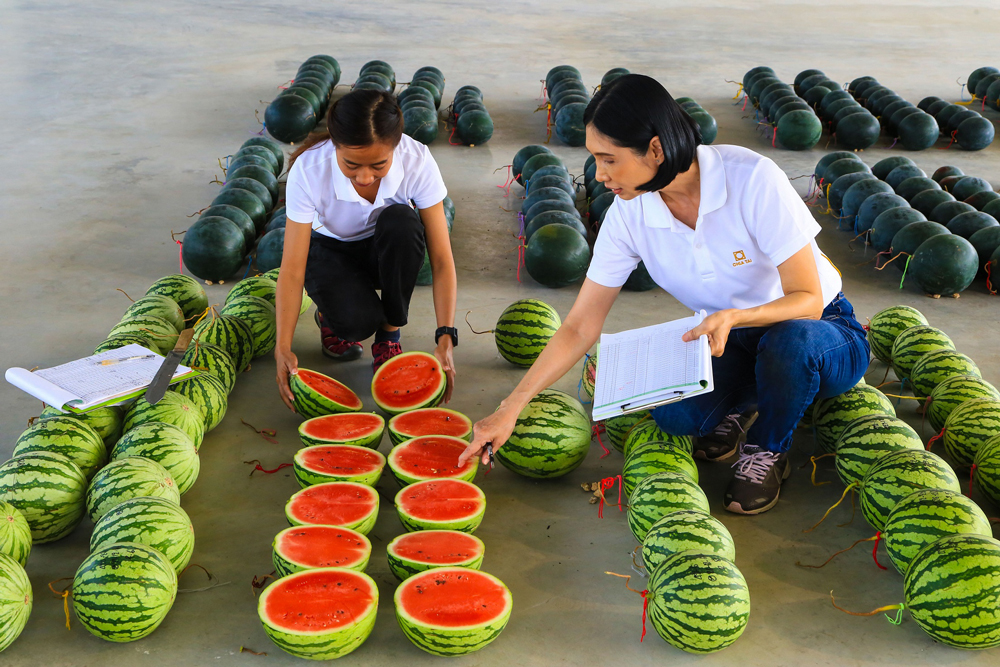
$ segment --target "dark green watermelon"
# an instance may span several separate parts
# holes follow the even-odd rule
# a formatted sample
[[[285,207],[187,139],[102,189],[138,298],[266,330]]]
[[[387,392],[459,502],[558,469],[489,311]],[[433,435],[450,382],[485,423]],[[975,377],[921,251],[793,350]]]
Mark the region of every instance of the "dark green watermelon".
[[[1000,80],[1000,73],[990,73],[980,79],[977,83],[973,91],[974,95],[976,99],[985,99],[989,87],[995,82]]]
[[[220,216],[211,216],[200,219],[188,229],[183,238],[181,252],[183,263],[193,275],[204,280],[213,282],[228,279],[240,270],[247,251],[244,235],[234,222]]]
[[[926,112],[930,106],[936,102],[942,101],[940,97],[934,96],[927,96],[920,101],[917,105],[919,109]]]
[[[391,92],[395,89],[390,78],[382,73],[377,71],[370,71],[356,79],[355,86],[364,83],[375,83],[383,88],[383,90]]]
[[[522,185],[525,179],[530,179],[536,171],[546,166],[557,166],[565,169],[562,160],[550,152],[533,155],[527,159],[523,165],[520,172]]]
[[[834,182],[842,176],[851,173],[863,172],[872,173],[867,165],[856,157],[852,159],[846,158],[837,160],[827,166],[822,175],[824,191],[826,186]]]
[[[712,144],[716,138],[718,133],[718,128],[716,120],[710,114],[705,111],[690,112],[690,115],[697,123],[700,129],[702,143],[706,145]]]
[[[616,195],[611,192],[606,192],[595,199],[591,201],[588,209],[589,213],[589,220],[592,225],[596,224],[602,220],[607,210],[614,202]]]
[[[229,175],[222,190],[237,188],[250,191],[258,197],[262,203],[266,211],[270,211],[273,207],[273,198],[268,188],[257,180],[253,178],[242,176],[235,176]]]
[[[570,146],[579,147],[585,145],[586,137],[586,131],[583,119],[587,104],[573,103],[562,107],[555,123],[555,133],[563,142]]]
[[[833,182],[827,192],[827,198],[830,207],[837,216],[843,216],[842,210],[843,198],[847,191],[856,184],[862,181],[869,180],[878,181],[870,172],[862,171],[843,175]]]
[[[970,242],[976,250],[979,258],[979,266],[981,270],[990,257],[1000,248],[1000,227],[994,226],[990,226],[974,233],[969,239]]]
[[[245,247],[248,249],[252,248],[256,240],[258,231],[249,215],[237,207],[230,205],[214,205],[205,209],[201,214],[201,218],[218,216],[226,218],[234,222],[244,235]]]
[[[438,134],[439,124],[436,111],[422,107],[410,107],[403,113],[404,127],[404,133],[422,144],[428,144],[434,141]]]
[[[301,84],[297,83],[283,91],[279,95],[297,95],[308,100],[312,106],[318,122],[318,119],[322,118],[325,107],[325,95],[319,87],[307,83]]]
[[[960,201],[947,201],[936,206],[928,218],[946,226],[955,216],[968,212],[975,211],[975,208],[970,205]]]
[[[263,145],[245,145],[233,155],[227,168],[232,169],[235,161],[243,157],[254,157],[265,161],[271,169],[272,173],[276,176],[280,175],[283,164],[283,159],[278,161],[273,152]],[[257,137],[276,145],[276,143],[263,137]]]
[[[907,275],[912,277],[924,292],[933,295],[950,295],[959,293],[966,289],[975,278],[978,268],[978,256],[975,249],[969,241],[954,234],[933,236],[929,238],[918,247],[910,262]]]
[[[844,118],[837,126],[836,138],[839,145],[855,150],[865,149],[875,145],[881,133],[881,127],[876,117],[870,114],[854,114]]]
[[[433,97],[435,106],[436,108],[440,108],[442,96],[441,90],[434,84],[429,81],[423,80],[412,82],[411,87],[419,87],[427,89]]]
[[[816,109],[824,96],[835,89],[820,85],[817,85],[808,90],[801,93],[802,98],[811,108]]]
[[[256,229],[262,229],[265,224],[267,211],[262,201],[254,192],[239,188],[225,187],[213,201],[211,205],[231,205],[240,209],[249,215]]]
[[[650,276],[644,264],[641,260],[636,268],[630,274],[623,286],[624,290],[640,292],[652,290],[657,286],[656,282]]]
[[[535,191],[544,187],[555,187],[563,190],[575,200],[576,190],[571,180],[563,175],[554,175],[536,176],[526,185],[525,195],[529,196]]]
[[[536,204],[542,201],[551,200],[562,200],[571,205],[575,203],[574,195],[560,188],[554,187],[544,187],[533,191],[522,203],[521,210],[525,214]]]
[[[424,108],[434,114],[435,120],[437,117],[437,110],[432,100],[428,100],[427,99],[412,97],[412,96],[399,105],[404,114],[410,109],[416,107]],[[405,118],[404,120],[404,127],[405,125]]]
[[[241,146],[240,151],[252,146],[262,147],[271,152],[277,161],[278,166],[276,175],[282,172],[284,164],[284,152],[280,145],[276,142],[266,137],[256,136],[245,141]]]
[[[280,268],[282,257],[285,228],[278,228],[266,233],[261,239],[257,246],[256,259],[256,264],[258,271],[262,273],[278,268]]]
[[[895,189],[895,193],[910,201],[917,195],[927,190],[942,190],[938,183],[927,177],[916,176],[903,180]]]
[[[978,84],[981,79],[992,74],[1000,73],[1000,71],[995,67],[988,66],[978,68],[971,73],[967,79],[966,86],[970,93],[974,92]]]
[[[939,168],[932,174],[932,179],[940,183],[945,178],[953,176],[964,176],[964,172],[957,166],[946,165]]]
[[[242,178],[249,178],[256,181],[265,187],[270,195],[272,202],[277,200],[278,196],[278,188],[277,181],[272,171],[262,167],[250,165],[231,170],[227,173],[227,182]]]
[[[982,150],[992,143],[995,135],[995,129],[993,123],[987,119],[980,116],[967,119],[961,123],[955,132],[955,139],[961,148],[972,151]]]
[[[879,215],[875,220],[872,229],[871,244],[877,252],[887,252],[890,248],[894,237],[901,229],[910,224],[927,220],[924,215],[914,209],[901,207],[890,209]]]
[[[545,154],[552,155],[551,150],[543,145],[528,145],[518,150],[515,154],[512,160],[512,172],[519,184],[524,185],[522,177],[522,171],[525,164],[530,158],[540,154]],[[561,161],[558,162],[561,166]]]
[[[265,112],[265,127],[269,134],[279,141],[286,143],[296,143],[302,141],[316,125],[317,119],[313,106],[304,98],[294,95],[278,95],[268,106]]]
[[[950,104],[938,112],[935,117],[940,127],[946,127],[949,121],[952,116],[966,110],[967,109],[963,106],[955,104]]]
[[[397,95],[397,102],[402,104],[409,99],[414,98],[423,99],[433,104],[434,100],[433,94],[428,89],[420,87],[407,87]]]
[[[268,222],[264,229],[264,233],[270,232],[274,229],[283,228],[287,226],[287,220],[286,215],[282,214],[277,216],[273,216]]]
[[[582,79],[581,73],[576,67],[568,65],[560,65],[550,69],[547,74],[545,80],[546,88],[550,89],[559,81],[565,78]]]
[[[950,232],[968,240],[975,233],[985,229],[1000,226],[1000,223],[992,216],[986,213],[979,211],[972,211],[959,214],[951,219],[946,226]]]
[[[245,166],[256,166],[267,170],[273,174],[274,167],[264,158],[257,155],[248,154],[244,154],[239,156],[234,156],[229,162],[226,169],[233,171]]]
[[[947,126],[942,128],[942,132],[950,136],[952,132],[957,131],[959,125],[966,119],[976,117],[983,117],[977,111],[966,108],[966,109],[953,115],[949,120]]]
[[[579,232],[582,236],[586,238],[587,234],[586,228],[580,220],[579,216],[559,210],[553,210],[544,212],[533,217],[531,223],[527,224],[525,228],[525,238],[528,242],[538,229],[550,224],[561,224],[569,226]]]
[[[910,205],[925,215],[930,218],[934,209],[942,203],[949,201],[955,201],[954,196],[940,188],[935,190],[926,190],[919,193],[910,200]]]
[[[897,167],[905,165],[916,166],[914,162],[909,157],[898,155],[882,159],[875,164],[872,168],[872,173],[881,180],[885,180],[888,175]]]
[[[487,112],[479,110],[467,110],[458,116],[457,123],[457,133],[463,142],[472,146],[487,143],[492,136],[494,129],[493,120]]]
[[[855,104],[842,107],[836,112],[831,120],[831,125],[834,129],[835,132],[841,121],[847,116],[859,113],[870,113],[865,109],[855,102]]]
[[[872,195],[883,193],[892,193],[892,188],[872,175],[872,179],[863,179],[851,185],[844,194],[841,203],[841,216],[852,220],[857,216],[862,205]]]
[[[560,224],[550,224],[539,229],[534,233],[525,250],[525,267],[530,276],[541,284],[550,287],[562,287],[576,283],[584,277],[590,261],[590,249],[585,239],[572,227]]]
[[[779,123],[782,117],[786,114],[796,110],[803,110],[810,111],[811,107],[802,99],[797,97],[781,105],[775,110],[771,121],[775,124]]]
[[[559,164],[560,165],[546,165],[535,170],[531,177],[533,179],[553,175],[558,175],[572,181],[572,177],[563,165]]]
[[[833,163],[842,159],[852,160],[862,162],[854,152],[840,151],[834,151],[825,155],[819,160],[814,168],[813,176],[818,181],[825,180],[825,173],[827,168]],[[875,174],[880,178],[882,177]]]
[[[742,82],[744,88],[747,88],[751,79],[756,76],[765,73],[772,75],[774,75],[774,70],[768,66],[756,66],[746,72],[743,77]]]
[[[892,170],[884,179],[895,191],[902,182],[913,177],[921,177],[926,176],[926,172],[914,165],[902,165]]]
[[[904,253],[908,256],[912,256],[920,245],[930,237],[950,233],[946,227],[931,221],[918,221],[907,225],[900,229],[892,239],[890,253],[894,256],[900,253]],[[902,257],[893,264],[901,271],[906,267],[906,258]]]
[[[963,200],[978,210],[983,210],[986,205],[993,201],[1000,200],[1000,193],[990,190],[981,190],[971,195]]]
[[[580,216],[575,204],[571,204],[562,199],[546,199],[535,204],[524,214],[525,220],[525,225],[530,225],[536,216],[548,211],[562,211],[574,215],[579,218]]]
[[[875,221],[880,214],[890,209],[897,208],[906,208],[910,206],[905,199],[894,194],[886,193],[878,193],[871,196],[864,200],[858,211],[855,227],[857,233],[862,233],[870,230],[873,226]]]
[[[822,124],[817,116],[813,112],[799,109],[783,115],[776,128],[776,141],[789,150],[807,150],[816,144],[822,135]]]
[[[953,188],[958,181],[965,177],[963,176],[954,175],[943,178],[938,182],[947,192],[952,192]]]
[[[604,74],[601,80],[601,87],[606,86],[614,80],[623,76],[631,73],[627,68],[617,67],[609,70]]]
[[[805,69],[807,70],[800,71],[793,80],[793,87],[797,94],[800,93],[800,86],[804,80],[810,77],[818,75],[825,75],[821,70],[815,69]]]
[[[914,106],[910,105],[901,108],[894,111],[885,124],[886,131],[892,136],[899,136],[899,127],[905,119],[912,115],[917,117],[930,116]],[[913,127],[907,125],[907,131],[911,136],[908,138],[913,139]],[[913,121],[916,123],[925,122],[929,128],[929,121]]]
[[[974,194],[981,191],[994,191],[991,183],[985,179],[972,176],[964,176],[956,182],[954,186],[949,190],[958,200],[963,201]]]

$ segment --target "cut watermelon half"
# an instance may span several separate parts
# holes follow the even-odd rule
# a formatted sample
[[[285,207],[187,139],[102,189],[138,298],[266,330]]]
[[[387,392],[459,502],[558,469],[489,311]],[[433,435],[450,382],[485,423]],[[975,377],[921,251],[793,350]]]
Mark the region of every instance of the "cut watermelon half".
[[[332,378],[315,371],[300,368],[297,374],[290,376],[289,383],[294,399],[294,404],[297,412],[308,419],[330,414],[348,412],[358,412],[363,404],[356,394],[346,386]]]
[[[400,520],[407,531],[430,530],[456,530],[472,534],[482,521],[486,507],[486,499],[481,489],[469,482],[452,479],[436,479],[415,483],[403,488],[395,497],[395,504]]]
[[[390,569],[397,578],[402,581],[420,572],[439,567],[463,567],[479,570],[484,556],[485,546],[479,538],[466,533],[450,530],[424,530],[400,535],[393,539],[387,547],[388,562]]]
[[[512,608],[512,597],[508,588],[497,578],[486,573],[464,568],[438,568],[410,577],[397,587],[394,598],[397,619],[404,633],[418,647],[432,654],[442,656],[464,655],[481,649],[498,637],[508,622]]]
[[[329,482],[306,487],[292,496],[285,507],[285,513],[290,525],[324,525],[345,527],[366,535],[374,525],[379,505],[379,494],[371,487],[363,484],[350,482]]]
[[[395,445],[416,437],[430,435],[445,435],[470,440],[472,433],[472,423],[470,419],[461,413],[445,408],[435,407],[415,410],[396,415],[388,423],[390,441]]]
[[[294,456],[293,470],[296,478],[302,488],[323,483],[340,481],[353,482],[373,486],[380,480],[386,459],[380,452],[363,447],[348,445],[318,445],[301,449]]]
[[[472,457],[461,466],[458,465],[458,458],[465,450],[468,444],[465,440],[449,436],[431,435],[411,439],[399,445],[392,450],[387,458],[388,465],[393,476],[401,486],[430,479],[459,479],[470,482],[474,480],[478,467],[478,458]]]
[[[359,647],[369,636],[376,620],[378,600],[378,590],[374,581],[365,574],[344,568],[321,568],[294,573],[276,580],[261,593],[258,603],[258,614],[266,633],[279,648],[296,657],[317,660],[333,659],[344,656]]]
[[[320,525],[292,526],[280,532],[273,541],[272,560],[279,577],[309,569],[333,567],[341,567],[361,572],[367,567],[371,552],[371,543],[365,535],[352,530],[340,527]]]
[[[353,412],[327,415],[306,420],[300,425],[298,430],[301,441],[307,447],[321,444],[354,445],[378,449],[385,426],[385,421],[379,414]]]
[[[443,398],[446,386],[446,378],[439,362],[433,355],[422,352],[405,352],[387,361],[375,372],[372,382],[372,395],[377,405],[388,414],[393,415],[421,408],[437,406]]]

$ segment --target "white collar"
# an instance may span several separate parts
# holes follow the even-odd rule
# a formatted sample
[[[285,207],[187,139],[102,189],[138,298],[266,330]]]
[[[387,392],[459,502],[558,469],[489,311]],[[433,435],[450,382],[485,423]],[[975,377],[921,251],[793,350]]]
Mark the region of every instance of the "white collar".
[[[705,215],[721,208],[727,200],[726,172],[721,157],[717,150],[709,146],[699,145],[697,149],[700,185],[700,197],[698,219],[701,220]],[[658,192],[648,192],[640,196],[644,198],[650,197],[656,200],[646,199],[643,206],[645,223],[650,227],[669,228],[673,231],[683,233],[691,233],[692,229],[675,218]]]

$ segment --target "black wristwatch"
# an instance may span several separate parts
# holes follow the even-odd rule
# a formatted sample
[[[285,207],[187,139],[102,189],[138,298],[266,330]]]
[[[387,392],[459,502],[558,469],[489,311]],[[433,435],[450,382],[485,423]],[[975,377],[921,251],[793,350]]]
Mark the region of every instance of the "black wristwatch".
[[[458,330],[454,327],[443,326],[438,328],[435,332],[435,345],[441,336],[446,335],[450,336],[455,347],[458,347]]]

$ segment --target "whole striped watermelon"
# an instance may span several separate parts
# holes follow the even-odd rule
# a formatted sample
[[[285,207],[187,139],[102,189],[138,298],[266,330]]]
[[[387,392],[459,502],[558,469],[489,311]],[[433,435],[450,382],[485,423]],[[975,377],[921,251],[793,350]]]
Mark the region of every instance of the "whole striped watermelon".
[[[979,491],[995,505],[1000,507],[1000,433],[983,443],[976,455],[972,479]]]
[[[928,397],[939,384],[945,380],[957,376],[971,376],[982,377],[980,370],[970,357],[949,349],[943,349],[929,352],[921,357],[912,368],[910,382],[916,397]]]
[[[906,449],[923,450],[923,442],[914,429],[900,419],[887,415],[864,415],[847,425],[837,442],[835,464],[838,475],[845,485],[861,481],[874,463],[890,452]]]
[[[88,481],[78,466],[65,456],[51,452],[33,452],[12,458],[0,466],[0,499],[9,503],[21,511],[31,530],[32,542],[36,544],[51,542],[67,536],[81,520],[86,509],[85,499]]]
[[[897,379],[905,382],[909,381],[914,366],[923,356],[930,352],[942,350],[955,350],[954,342],[941,330],[928,325],[918,325],[905,330],[897,337],[892,347],[891,364]]]
[[[107,546],[121,542],[138,543],[155,549],[166,557],[179,575],[189,563],[194,548],[195,538],[193,526],[186,512],[177,504],[164,498],[147,496],[133,498],[120,503],[107,512],[96,524],[90,540],[90,548],[93,553]]]
[[[596,375],[598,360],[598,352],[596,349],[593,354],[587,354],[585,360],[582,370],[581,382],[585,393],[593,399],[596,382]]]
[[[275,309],[273,305],[263,298],[252,296],[240,296],[227,301],[221,312],[221,316],[232,316],[241,320],[249,326],[252,332],[253,348],[253,358],[259,357],[272,351],[275,345],[277,331]]]
[[[226,304],[237,297],[246,296],[252,296],[261,298],[269,302],[272,306],[276,305],[276,281],[264,275],[253,276],[240,280],[236,284],[230,291],[226,298]]]
[[[651,625],[666,642],[682,650],[692,653],[711,653],[727,647],[737,640],[746,628],[750,612],[750,595],[745,579],[732,562],[716,554],[692,552],[682,552],[669,557],[652,572],[647,588],[648,615]]]
[[[926,415],[930,424],[935,431],[941,431],[951,413],[959,406],[968,400],[980,398],[991,398],[995,400],[1000,400],[1000,394],[994,386],[988,382],[975,376],[958,376],[947,379],[943,382],[931,393],[926,405]]]
[[[213,430],[221,422],[225,415],[228,407],[228,392],[222,381],[210,373],[202,373],[171,386],[171,391],[186,397],[198,407],[204,421],[206,432]]]
[[[904,578],[905,604],[915,622],[935,640],[947,645],[967,649],[983,649],[1000,645],[1000,606],[996,602],[1000,597],[1000,542],[988,536],[974,535],[949,535],[923,548],[912,560]]]
[[[149,315],[159,317],[169,322],[179,332],[185,328],[185,319],[183,311],[177,303],[167,296],[156,294],[150,294],[142,297],[133,302],[124,313],[122,321],[136,316]]]
[[[234,363],[237,373],[241,373],[247,369],[253,356],[254,348],[254,340],[252,328],[242,320],[230,315],[218,315],[213,311],[210,315],[200,321],[194,328],[194,339],[199,342],[216,345],[228,353]]]
[[[181,429],[171,424],[160,422],[147,422],[138,425],[127,431],[112,450],[111,457],[115,461],[128,457],[145,457],[158,463],[164,467],[176,485],[178,492],[182,495],[189,490],[197,479],[200,471],[200,459],[198,451],[190,437]]]
[[[917,310],[908,306],[899,305],[884,309],[875,315],[870,321],[869,330],[867,335],[873,355],[879,360],[887,364],[891,363],[893,345],[899,334],[910,327],[929,324],[926,317]]]
[[[993,398],[981,398],[967,400],[953,410],[946,420],[942,432],[942,440],[953,465],[964,468],[972,465],[981,446],[991,438],[1000,433],[1000,400]]]
[[[355,393],[345,385],[330,377],[312,370],[299,368],[298,373],[290,376],[289,385],[294,398],[296,412],[307,419],[325,415],[346,412],[356,412],[361,409],[362,403]]]
[[[625,437],[622,450],[626,458],[636,447],[649,442],[664,442],[672,444],[686,450],[689,454],[693,454],[693,440],[688,436],[676,436],[668,433],[659,428],[651,416],[649,419],[637,421]]]
[[[642,544],[642,560],[647,572],[651,573],[664,561],[675,554],[690,551],[715,554],[731,561],[735,560],[735,543],[729,531],[719,520],[707,513],[696,510],[679,510],[665,515],[651,526]]]
[[[916,491],[923,489],[938,489],[960,492],[960,484],[952,468],[940,457],[928,451],[905,449],[885,455],[871,466],[861,483],[861,509],[868,523],[877,531],[883,530],[886,518],[899,501]]]
[[[236,368],[232,358],[225,350],[218,346],[208,343],[197,341],[193,341],[182,359],[181,363],[196,370],[204,371],[211,374],[221,381],[226,390],[227,395],[234,388],[236,379]]]
[[[200,448],[204,435],[204,419],[200,409],[188,398],[175,392],[167,391],[161,399],[154,405],[149,404],[144,397],[136,400],[126,413],[123,427],[127,431],[141,424],[149,422],[163,422],[171,424],[180,428],[190,436],[196,448]]]
[[[94,551],[80,566],[75,575],[72,588],[74,610],[78,619],[89,632],[102,639],[113,642],[128,642],[140,639],[150,634],[159,626],[174,602],[178,588],[177,574],[169,560],[157,550],[145,545],[132,542],[111,544]]]
[[[877,389],[868,385],[858,385],[844,393],[821,401],[816,407],[813,420],[814,432],[819,445],[824,452],[831,453],[836,452],[836,443],[849,423],[865,415],[884,415],[895,416],[895,410],[888,398]]]
[[[159,353],[164,355],[172,349],[177,341],[178,333],[172,324],[165,319],[152,315],[136,315],[123,320],[114,326],[108,334],[108,339],[118,334],[137,334],[147,338],[156,345]]]
[[[11,557],[23,566],[26,562],[31,550],[32,541],[30,528],[22,512],[8,502],[0,500],[0,554]]]
[[[557,390],[547,389],[541,392],[520,412],[515,428],[505,444],[496,450],[496,458],[506,467],[516,473],[530,478],[549,479],[560,477],[567,474],[582,464],[590,448],[591,432],[590,422],[584,412],[582,405],[570,395]]]
[[[640,411],[609,418],[603,422],[609,440],[612,446],[620,452],[624,452],[625,441],[628,434],[636,424],[648,418],[652,420],[650,411]]]
[[[180,497],[176,484],[164,467],[152,460],[142,457],[127,457],[109,463],[94,477],[87,491],[86,508],[92,520],[96,523],[109,511],[120,503],[133,498],[151,496],[164,498],[179,505]]]
[[[40,415],[40,419],[56,416],[67,416],[82,422],[95,430],[108,448],[113,446],[121,435],[124,416],[124,410],[119,406],[111,406],[94,408],[82,413],[64,413],[51,406],[47,406]]]
[[[20,435],[14,446],[13,456],[31,452],[46,451],[64,455],[76,464],[89,480],[108,460],[107,448],[99,434],[88,425],[74,418],[59,415],[38,420]]]
[[[523,299],[514,302],[505,309],[498,320],[494,332],[497,349],[503,358],[515,365],[529,368],[561,325],[560,317],[554,308],[537,299]]]
[[[157,294],[165,296],[176,302],[181,309],[186,320],[190,321],[202,315],[208,309],[208,299],[203,287],[199,282],[188,276],[181,274],[167,275],[154,282],[147,291],[147,295]]]
[[[314,303],[303,288],[302,295],[302,299],[300,309],[300,315],[306,312]],[[262,274],[262,277],[267,278],[277,283],[280,271],[280,267],[272,269]]]
[[[886,519],[882,536],[889,556],[898,572],[905,574],[911,561],[922,548],[947,535],[961,534],[992,535],[991,525],[986,515],[975,502],[960,493],[948,490],[934,489],[923,489],[910,494],[897,503]]]
[[[137,333],[120,333],[108,337],[95,348],[93,353],[98,354],[123,347],[127,345],[136,344],[141,346],[152,352],[159,353],[160,349],[150,336]]]
[[[626,495],[630,495],[638,482],[652,474],[669,471],[682,473],[688,475],[696,484],[699,480],[698,470],[693,458],[686,450],[671,443],[661,442],[648,442],[633,448],[625,460],[622,472],[623,485]]]
[[[680,510],[695,510],[709,513],[709,502],[702,489],[685,474],[674,472],[663,472],[651,475],[640,481],[629,497],[628,518],[629,527],[638,542],[642,543],[652,525],[669,513]]]
[[[23,566],[14,559],[0,552],[0,652],[2,652],[16,640],[24,629],[30,615],[33,601],[32,587]]]

